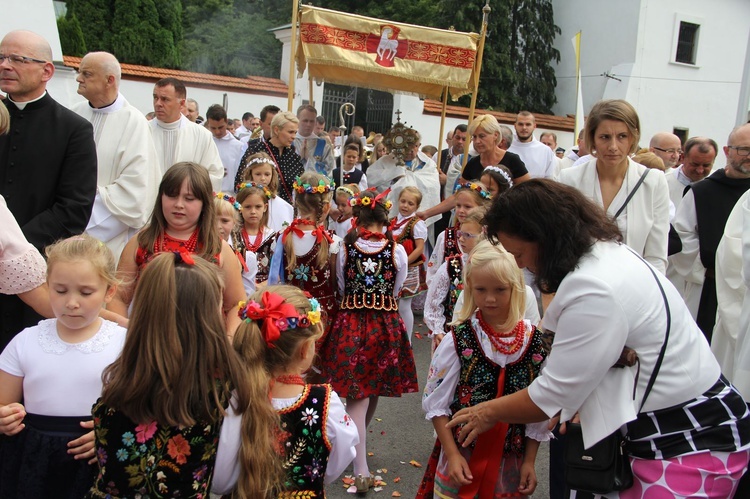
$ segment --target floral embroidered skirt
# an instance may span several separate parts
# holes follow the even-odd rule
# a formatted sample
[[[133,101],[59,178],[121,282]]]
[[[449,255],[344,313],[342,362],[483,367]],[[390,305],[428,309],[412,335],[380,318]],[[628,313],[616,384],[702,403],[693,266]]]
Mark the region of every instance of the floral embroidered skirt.
[[[418,392],[418,385],[413,353],[406,333],[404,324],[397,311],[363,310],[342,310],[338,314],[320,352],[324,373],[336,392],[343,397],[357,399],[373,396],[397,397],[404,393]]]

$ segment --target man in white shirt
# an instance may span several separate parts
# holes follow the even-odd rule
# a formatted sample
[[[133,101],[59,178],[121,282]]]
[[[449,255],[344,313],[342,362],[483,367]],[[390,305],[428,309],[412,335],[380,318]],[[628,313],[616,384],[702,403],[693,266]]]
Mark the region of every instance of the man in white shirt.
[[[119,93],[121,70],[119,62],[112,54],[105,52],[91,52],[81,60],[76,80],[79,84],[77,92],[88,100],[77,104],[71,109],[90,122],[93,126],[98,162],[97,189],[92,214],[85,232],[106,244],[118,260],[121,252],[130,236],[145,225],[150,215],[161,178],[161,171],[148,124],[144,116]]]
[[[260,120],[254,117],[253,113],[249,112],[245,112],[242,117],[242,125],[236,129],[235,134],[238,139],[242,139],[244,137],[249,137],[252,133],[255,128],[259,125]]]
[[[186,111],[185,115],[191,122],[200,124],[200,121],[198,121],[199,115],[199,106],[196,100],[189,97],[186,101]]]
[[[314,171],[329,176],[335,167],[335,161],[331,145],[324,139],[319,138],[314,132],[314,128],[316,124],[317,111],[312,105],[301,105],[297,111],[297,117],[299,120],[299,125],[297,135],[294,141],[294,146],[300,157],[305,161],[305,171]]]
[[[652,138],[650,142],[649,150],[662,159],[667,169],[672,168],[679,164],[680,156],[682,153],[682,145],[679,137],[671,133],[665,132],[657,132]]]
[[[224,169],[224,175],[221,187],[222,192],[232,194],[235,190],[234,182],[235,177],[243,151],[243,144],[232,135],[228,130],[228,120],[226,112],[222,106],[216,104],[209,107],[206,114],[207,122],[207,126],[213,137],[213,140],[217,147]]]
[[[533,114],[527,111],[521,111],[517,116],[514,126],[516,131],[517,140],[514,140],[508,151],[512,152],[520,156],[532,178],[551,178],[555,176],[557,160],[553,151],[547,146],[535,139],[533,132],[536,128],[536,122]]]
[[[162,174],[168,170],[173,164],[180,162],[192,162],[204,166],[208,170],[214,191],[220,190],[224,172],[219,152],[212,139],[211,133],[204,127],[191,122],[179,112],[185,104],[186,96],[186,87],[181,81],[174,78],[164,78],[156,83],[153,94],[154,110],[157,118],[150,122],[152,136],[160,163]]]

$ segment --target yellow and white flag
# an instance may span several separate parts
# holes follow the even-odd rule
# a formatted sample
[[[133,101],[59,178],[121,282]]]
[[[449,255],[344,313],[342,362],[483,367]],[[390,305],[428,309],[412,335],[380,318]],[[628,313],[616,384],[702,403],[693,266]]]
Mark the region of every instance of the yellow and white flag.
[[[307,65],[310,76],[319,80],[371,88],[409,93],[439,99],[444,88],[448,87],[452,96],[456,98],[473,90],[479,34],[436,29],[392,22],[303,5],[300,20],[300,47],[297,51],[298,70],[302,73]]]

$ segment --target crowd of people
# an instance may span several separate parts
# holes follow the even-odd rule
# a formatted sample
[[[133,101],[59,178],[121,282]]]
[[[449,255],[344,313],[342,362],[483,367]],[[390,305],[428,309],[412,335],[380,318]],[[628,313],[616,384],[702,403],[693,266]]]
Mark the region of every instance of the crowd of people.
[[[352,466],[351,493],[368,494],[376,484],[368,465],[367,436],[380,399],[419,391],[418,377],[426,379],[422,406],[437,438],[416,497],[491,498],[532,495],[537,487],[536,460],[540,443],[550,441],[550,492],[553,497],[594,497],[590,491],[569,489],[563,475],[567,425],[580,422],[586,448],[617,431],[626,436],[634,484],[605,497],[743,497],[750,489],[745,473],[750,455],[750,345],[745,336],[750,327],[750,200],[750,123],[734,128],[723,147],[727,167],[712,170],[720,148],[714,139],[658,133],[644,150],[637,110],[624,100],[602,100],[591,109],[575,149],[561,159],[553,132],[536,139],[534,115],[521,110],[512,130],[487,113],[450,131],[447,149],[423,147],[417,131],[402,157],[396,157],[381,135],[369,145],[360,126],[341,138],[309,104],[291,113],[270,105],[235,122],[219,104],[208,107],[205,121],[182,81],[169,77],[155,83],[153,119],[149,121],[119,93],[120,67],[114,55],[96,51],[82,58],[76,82],[85,102],[66,110],[45,89],[55,70],[48,42],[30,31],[13,31],[0,41],[0,219],[0,497],[208,497],[209,493],[247,498],[325,496],[325,486]],[[429,372],[418,373],[411,345],[417,296],[433,343]],[[621,355],[633,350],[639,361],[622,366]]]

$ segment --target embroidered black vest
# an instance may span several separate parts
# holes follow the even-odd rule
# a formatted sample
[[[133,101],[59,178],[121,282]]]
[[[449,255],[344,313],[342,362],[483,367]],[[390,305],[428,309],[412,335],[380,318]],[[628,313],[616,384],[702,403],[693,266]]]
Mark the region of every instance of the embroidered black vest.
[[[449,290],[443,302],[443,313],[446,320],[445,325],[453,321],[453,313],[459,296],[463,288],[463,258],[459,255],[446,259],[448,277],[449,281]]]
[[[278,232],[273,232],[269,237],[265,239],[255,253],[257,261],[257,271],[255,281],[258,285],[268,280],[270,271],[270,264],[273,253],[272,247],[278,236]],[[241,255],[242,260],[246,262],[246,254],[248,250],[245,245],[244,239],[242,235],[242,227],[238,226],[232,232],[232,240],[235,246],[235,250]]]
[[[455,327],[453,332],[456,351],[461,364],[460,375],[453,401],[450,407],[453,414],[464,408],[474,406],[480,403],[497,397],[497,382],[502,368],[490,360],[485,356],[470,319]],[[509,395],[529,386],[538,375],[543,361],[546,357],[541,338],[541,332],[534,328],[525,352],[517,361],[506,365],[505,379],[502,396]],[[505,455],[523,456],[525,425],[510,424],[504,446]],[[457,430],[454,435],[458,435]]]
[[[326,497],[324,485],[325,473],[331,449],[331,445],[326,430],[326,425],[328,414],[328,406],[331,390],[331,385],[306,385],[300,398],[291,406],[279,412],[281,423],[281,446],[284,450],[283,466],[286,472],[285,490],[278,495],[279,498]]]
[[[403,246],[409,256],[414,251],[416,243],[413,232],[414,231],[414,227],[419,221],[418,217],[413,216],[406,224],[402,231],[395,237],[395,241]],[[417,260],[409,264],[410,267],[421,265],[426,261],[423,253]]]
[[[364,309],[369,310],[373,309],[377,310],[392,311],[398,310],[398,302],[394,297],[395,277],[397,272],[394,259],[396,242],[386,244],[380,251],[369,253],[361,250],[354,244],[347,244],[341,249],[347,251],[343,270],[345,277],[345,292],[341,304],[341,309],[358,310]]]
[[[444,232],[444,258],[447,259],[454,256],[460,256],[461,252],[460,248],[458,244],[458,240],[457,233],[458,231],[456,227],[447,227]],[[442,263],[443,262],[438,262],[438,265]]]
[[[336,308],[335,289],[330,265],[330,261],[327,257],[325,263],[322,267],[318,267],[318,254],[320,250],[320,244],[316,242],[306,254],[296,257],[296,266],[291,270],[287,269],[289,256],[285,251],[284,258],[284,266],[286,274],[286,282],[307,292],[318,300],[324,313],[322,319],[325,325],[327,323],[326,319],[334,313]],[[332,236],[334,232],[326,231]]]

